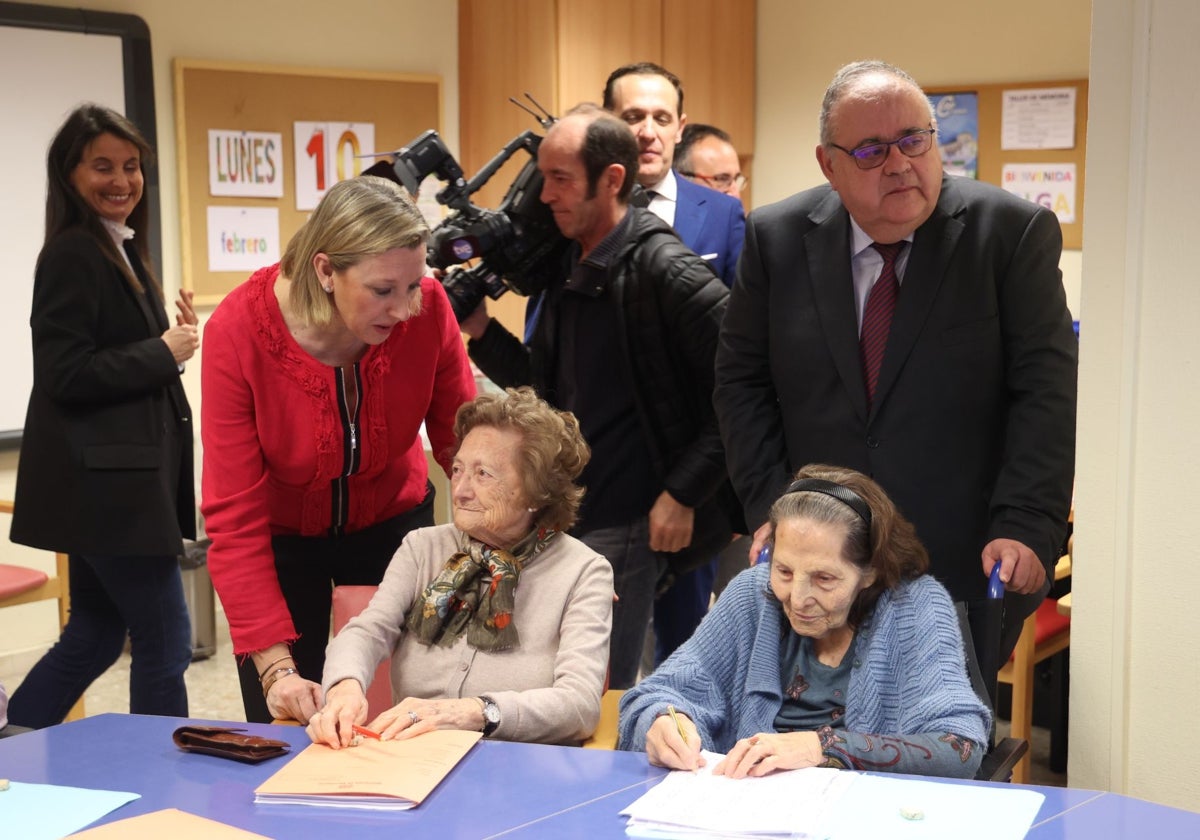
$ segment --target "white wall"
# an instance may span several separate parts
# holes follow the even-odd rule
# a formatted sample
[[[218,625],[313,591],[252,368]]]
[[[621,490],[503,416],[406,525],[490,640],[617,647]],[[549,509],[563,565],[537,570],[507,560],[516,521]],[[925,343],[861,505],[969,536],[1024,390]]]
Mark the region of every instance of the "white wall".
[[[139,15],[150,29],[154,69],[162,216],[163,284],[169,300],[175,297],[181,277],[178,177],[175,144],[173,58],[184,58],[275,65],[435,74],[443,77],[442,133],[451,149],[458,151],[458,94],[457,4],[446,0],[340,0],[334,4],[317,0],[206,0],[192,3],[179,0],[63,0],[44,4]],[[0,656],[32,657],[58,635],[52,604],[39,604],[0,611]],[[0,558],[53,570],[53,559],[48,554],[28,551],[0,540]],[[12,499],[17,452],[0,452],[0,497]],[[192,363],[183,378],[195,414],[200,415],[199,364]],[[3,517],[0,528],[7,535],[8,517]],[[202,325],[209,312],[201,312]]]
[[[1178,156],[1179,143],[1200,133],[1200,99],[1192,82],[1200,68],[1193,37],[1200,31],[1200,7],[1192,0],[1094,0],[1084,267],[1089,278],[1081,301],[1087,325],[1081,336],[1080,401],[1076,506],[1076,567],[1072,640],[1070,777],[1073,785],[1110,789],[1184,808],[1200,811],[1200,764],[1196,751],[1196,666],[1200,637],[1196,600],[1200,579],[1194,528],[1200,496],[1195,472],[1200,461],[1200,400],[1194,385],[1200,361],[1200,333],[1194,324],[1200,305],[1194,249],[1200,170]]]

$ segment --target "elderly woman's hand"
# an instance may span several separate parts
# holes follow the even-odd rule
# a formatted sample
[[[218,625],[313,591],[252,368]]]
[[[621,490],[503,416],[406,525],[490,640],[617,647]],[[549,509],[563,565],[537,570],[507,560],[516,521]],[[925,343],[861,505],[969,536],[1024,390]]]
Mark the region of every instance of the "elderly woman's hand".
[[[677,712],[675,717],[678,721],[678,726],[669,714],[663,714],[658,717],[647,732],[646,743],[646,753],[651,764],[667,768],[692,771],[704,766],[706,762],[701,755],[701,739],[695,726],[689,717]],[[680,733],[680,727],[687,736],[686,743]]]
[[[309,718],[306,732],[314,743],[322,743],[336,749],[350,745],[355,734],[352,728],[366,719],[368,706],[364,690],[359,682],[353,679],[345,679],[332,686],[326,695],[326,702],[323,708],[316,712]]]
[[[731,778],[760,777],[775,771],[812,767],[823,763],[824,758],[818,732],[794,732],[790,733],[761,733],[738,741],[722,761],[714,767],[713,774],[726,776]]]
[[[409,697],[381,714],[370,724],[370,728],[381,735],[382,740],[403,740],[437,729],[456,729],[480,732],[484,728],[483,705],[478,698],[424,699]]]

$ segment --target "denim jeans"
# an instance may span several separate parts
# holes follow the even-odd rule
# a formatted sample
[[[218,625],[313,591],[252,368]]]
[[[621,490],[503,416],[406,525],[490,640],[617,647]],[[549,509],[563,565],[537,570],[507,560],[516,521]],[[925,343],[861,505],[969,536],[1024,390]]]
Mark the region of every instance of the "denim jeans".
[[[89,685],[116,661],[122,650],[127,632],[131,643],[130,713],[187,717],[188,705],[184,674],[191,660],[191,630],[177,556],[155,557],[106,557],[70,555],[69,562],[70,614],[59,641],[43,656],[10,698],[9,723],[36,729],[60,723]]]
[[[609,687],[622,689],[631,687],[635,684],[644,643],[653,608],[655,588],[666,564],[662,556],[649,548],[648,518],[642,517],[632,524],[596,529],[577,536],[587,546],[608,559],[614,574],[614,586],[618,599],[614,606],[610,650]]]

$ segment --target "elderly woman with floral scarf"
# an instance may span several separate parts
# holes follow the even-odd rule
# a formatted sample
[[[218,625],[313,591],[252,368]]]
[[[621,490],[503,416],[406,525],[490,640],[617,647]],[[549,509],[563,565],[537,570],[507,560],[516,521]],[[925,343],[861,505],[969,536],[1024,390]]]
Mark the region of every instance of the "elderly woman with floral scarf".
[[[323,679],[325,705],[308,723],[310,738],[333,747],[347,746],[368,714],[365,690],[381,660],[390,655],[392,695],[397,704],[368,725],[385,739],[405,738],[438,728],[477,730],[501,740],[576,744],[590,735],[599,720],[600,700],[608,660],[613,594],[612,570],[607,561],[564,532],[572,525],[584,491],[573,483],[591,455],[573,415],[552,409],[527,387],[478,398],[459,409],[454,430],[459,444],[450,475],[454,523],[410,532],[396,553],[373,600],[329,645]]]

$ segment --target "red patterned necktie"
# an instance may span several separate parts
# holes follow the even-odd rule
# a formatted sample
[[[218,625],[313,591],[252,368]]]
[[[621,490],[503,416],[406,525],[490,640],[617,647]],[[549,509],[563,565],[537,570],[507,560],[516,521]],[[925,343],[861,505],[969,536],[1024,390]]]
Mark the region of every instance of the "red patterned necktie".
[[[872,288],[865,305],[860,336],[860,350],[866,387],[868,410],[872,403],[886,346],[899,289],[899,284],[896,272],[896,262],[906,243],[902,241],[890,244],[873,243],[872,247],[880,253],[884,261],[880,276]]]

